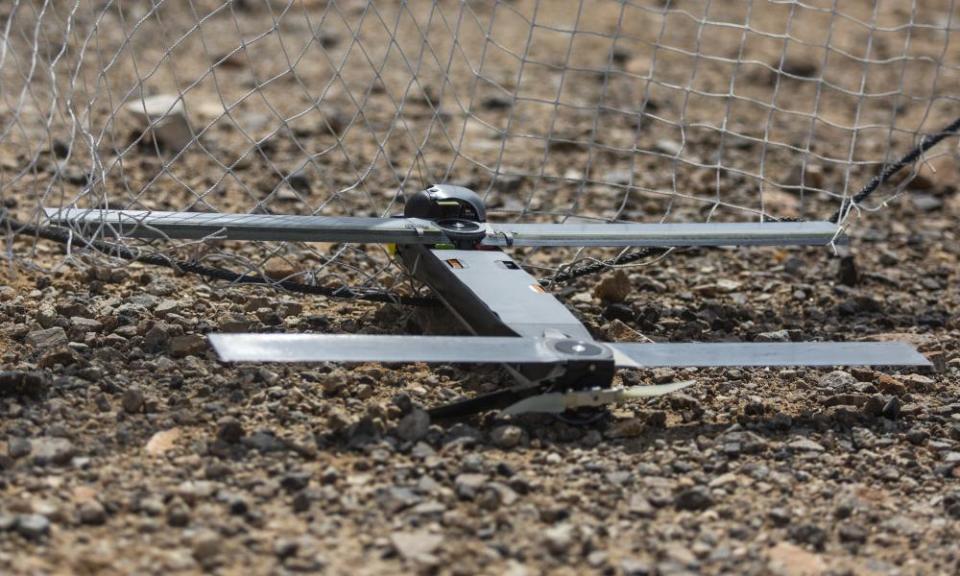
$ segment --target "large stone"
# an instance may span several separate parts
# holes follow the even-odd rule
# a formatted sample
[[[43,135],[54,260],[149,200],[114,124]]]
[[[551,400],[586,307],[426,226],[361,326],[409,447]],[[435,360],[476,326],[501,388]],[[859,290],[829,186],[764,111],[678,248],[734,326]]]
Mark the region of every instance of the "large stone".
[[[144,449],[146,453],[152,456],[159,456],[167,452],[173,448],[181,435],[180,428],[175,427],[170,429],[157,432],[153,434],[146,444]]]
[[[136,98],[125,104],[125,109],[139,120],[145,131],[144,137],[149,144],[155,143],[162,151],[177,152],[188,145],[194,138],[184,109],[182,97],[177,94],[161,94],[143,98]]]
[[[597,285],[594,291],[594,296],[605,302],[617,303],[622,302],[628,297],[632,290],[632,286],[626,273],[622,270],[618,270],[611,275],[605,277]]]
[[[66,333],[63,328],[57,326],[52,328],[37,330],[33,331],[27,334],[26,343],[37,350],[47,350],[66,345],[69,341]]]
[[[404,532],[393,532],[390,537],[391,543],[398,554],[404,558],[410,560],[424,559],[424,557],[430,555],[439,548],[443,541],[443,537],[423,530],[418,531]]]
[[[425,411],[418,408],[414,408],[401,419],[397,427],[397,434],[401,439],[412,442],[417,441],[425,437],[429,429],[430,423],[430,417]]]
[[[199,355],[203,353],[207,350],[207,343],[203,336],[194,334],[177,336],[170,339],[170,354],[174,357],[183,357],[191,355]]]
[[[704,510],[711,507],[714,502],[713,498],[708,489],[702,486],[695,486],[682,491],[677,494],[674,500],[675,507],[680,510],[697,511]]]
[[[31,440],[31,453],[35,461],[39,464],[50,464],[63,465],[69,463],[75,454],[75,447],[68,439],[48,436],[41,436]]]
[[[490,435],[492,443],[498,447],[505,449],[510,449],[515,447],[522,442],[524,434],[523,429],[514,425],[505,425],[493,429]]]
[[[45,516],[37,514],[26,514],[17,517],[16,522],[16,529],[19,534],[25,538],[31,540],[36,540],[44,537],[48,535],[50,531],[50,521]]]

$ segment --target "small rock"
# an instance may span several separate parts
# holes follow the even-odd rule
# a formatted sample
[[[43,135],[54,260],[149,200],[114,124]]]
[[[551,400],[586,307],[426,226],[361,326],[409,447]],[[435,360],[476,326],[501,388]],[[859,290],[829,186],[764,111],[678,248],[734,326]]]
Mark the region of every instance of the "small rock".
[[[168,507],[166,511],[166,517],[168,525],[172,527],[186,527],[190,522],[190,508],[183,502],[176,498]]]
[[[62,438],[46,436],[31,439],[31,451],[34,461],[39,464],[44,464],[51,463],[57,465],[64,465],[70,462],[75,454],[75,449],[73,444],[69,440]]]
[[[789,333],[787,330],[779,330],[777,331],[760,333],[756,337],[756,342],[789,342],[791,341]]]
[[[179,304],[176,300],[166,299],[157,304],[154,311],[157,316],[163,317],[169,314],[176,313],[179,309]]]
[[[849,388],[855,386],[858,381],[854,376],[847,372],[840,370],[836,370],[824,375],[819,381],[819,385],[835,390],[839,390]]]
[[[182,97],[178,94],[159,94],[153,96],[133,99],[125,105],[125,109],[137,118],[148,133],[149,139],[145,139],[144,144],[147,149],[151,149],[154,142],[162,150],[173,152],[178,152],[192,142],[193,136],[184,107]]]
[[[487,476],[480,474],[467,473],[458,475],[455,479],[455,489],[458,496],[463,499],[474,499],[487,482]]]
[[[144,335],[144,349],[149,352],[160,352],[165,348],[170,339],[168,329],[161,323],[155,323]]]
[[[681,144],[675,141],[667,139],[661,139],[661,140],[656,141],[654,148],[659,152],[673,156],[676,156],[680,154],[683,148]]]
[[[49,380],[42,372],[16,371],[0,371],[0,397],[18,397],[39,398],[45,394],[49,387]]]
[[[867,531],[862,527],[856,524],[848,523],[844,523],[839,526],[838,531],[838,537],[841,542],[848,543],[854,543],[861,544],[866,542],[868,535]]]
[[[25,514],[17,517],[16,524],[16,529],[19,534],[25,538],[31,540],[36,540],[44,537],[48,535],[50,531],[50,522],[45,516],[37,514]]]
[[[808,438],[800,438],[789,443],[788,447],[795,451],[822,452],[826,449],[822,445]]]
[[[877,378],[875,382],[876,387],[882,392],[895,395],[900,396],[906,393],[907,389],[906,385],[890,375],[884,374],[880,374]]]
[[[671,382],[674,380],[676,373],[672,368],[656,368],[652,370],[651,376],[654,384],[663,384]]]
[[[219,556],[222,550],[222,539],[218,533],[208,530],[204,530],[194,537],[192,549],[193,556],[199,563],[204,564],[209,562]]]
[[[132,414],[139,413],[142,409],[144,405],[145,399],[143,392],[138,387],[134,386],[127,389],[123,394],[121,403],[123,408],[127,413]]]
[[[274,280],[281,280],[288,279],[296,274],[297,270],[292,263],[283,257],[275,256],[267,260],[263,265],[263,269],[266,276]]]
[[[398,424],[397,429],[397,435],[402,439],[409,442],[416,442],[426,436],[430,426],[430,418],[427,412],[418,408],[414,408],[402,418]]]
[[[840,258],[837,275],[837,281],[843,285],[853,287],[859,283],[859,275],[853,255],[848,255]]]
[[[499,95],[492,95],[482,99],[480,103],[481,107],[487,110],[509,110],[513,105],[513,100],[507,96]]]
[[[288,175],[286,181],[289,186],[296,192],[305,196],[309,196],[311,193],[311,185],[309,173],[304,168],[300,168]]]
[[[708,489],[702,486],[696,486],[682,491],[677,494],[674,499],[674,505],[678,510],[698,511],[710,508],[714,503],[713,497]]]
[[[893,396],[882,406],[881,415],[884,417],[892,420],[899,417],[901,408],[901,403],[898,397]]]
[[[7,449],[8,456],[13,459],[17,459],[29,455],[31,451],[31,442],[27,439],[17,437],[13,437],[8,440]]]
[[[167,430],[159,431],[152,435],[146,444],[144,449],[150,456],[158,456],[163,454],[172,449],[175,445],[176,441],[180,438],[181,430],[175,427]]]
[[[242,438],[242,442],[246,445],[263,453],[278,452],[284,451],[288,448],[287,444],[278,438],[275,434],[268,430],[258,430],[249,436]]]
[[[622,270],[617,270],[614,274],[607,276],[598,283],[594,291],[594,296],[605,302],[614,303],[623,302],[628,297],[632,290],[632,286],[626,273]]]
[[[862,407],[863,414],[869,417],[875,418],[881,416],[886,401],[881,395],[874,395],[867,398]]]
[[[781,527],[788,525],[791,519],[791,514],[786,508],[774,508],[769,511],[767,515],[774,525]]]
[[[647,498],[641,494],[633,494],[630,498],[628,507],[631,514],[633,514],[642,518],[651,518],[655,515],[655,511]]]
[[[520,444],[523,438],[524,432],[520,427],[513,425],[498,426],[492,430],[490,435],[492,443],[496,446],[503,449],[511,449]]]
[[[310,473],[306,472],[290,472],[283,476],[280,482],[281,487],[289,493],[293,493],[305,489],[309,484],[311,477]]]
[[[243,439],[245,432],[243,427],[239,420],[231,416],[227,416],[220,419],[218,423],[217,438],[222,441],[228,444],[234,444],[238,443]]]
[[[556,556],[564,555],[570,550],[574,540],[574,526],[567,523],[562,523],[549,528],[544,533],[544,541],[549,551]]]
[[[178,358],[192,355],[199,356],[207,350],[207,346],[206,341],[203,336],[192,334],[176,336],[170,339],[169,347],[171,356]]]
[[[26,343],[36,350],[46,350],[66,345],[69,341],[66,333],[63,328],[57,326],[51,328],[32,331],[27,334],[26,339]]]
[[[404,559],[410,560],[421,559],[432,554],[443,542],[443,537],[439,535],[434,534],[421,530],[422,531],[404,532],[395,532],[391,534],[390,541],[397,553],[401,555]]]
[[[106,522],[106,512],[103,506],[97,500],[88,500],[81,504],[78,511],[78,516],[81,523],[88,525],[100,526]]]

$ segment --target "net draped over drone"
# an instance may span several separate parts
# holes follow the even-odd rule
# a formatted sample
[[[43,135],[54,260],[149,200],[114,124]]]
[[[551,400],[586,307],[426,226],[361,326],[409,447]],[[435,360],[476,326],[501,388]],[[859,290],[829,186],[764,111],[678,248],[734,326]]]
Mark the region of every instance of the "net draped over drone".
[[[671,393],[695,382],[613,388],[615,370],[663,367],[798,366],[872,365],[877,366],[926,366],[930,363],[909,344],[896,342],[723,343],[625,343],[596,341],[573,313],[502,249],[513,247],[620,247],[829,246],[846,240],[837,221],[801,222],[544,224],[540,223],[488,223],[482,199],[468,188],[437,183],[407,200],[403,217],[386,218],[144,211],[70,208],[46,210],[48,221],[90,237],[204,239],[391,244],[404,268],[431,290],[473,336],[404,336],[296,334],[210,334],[209,341],[224,362],[379,362],[490,363],[503,365],[516,382],[495,392],[432,408],[434,418],[459,417],[495,409],[511,414],[564,411]]]

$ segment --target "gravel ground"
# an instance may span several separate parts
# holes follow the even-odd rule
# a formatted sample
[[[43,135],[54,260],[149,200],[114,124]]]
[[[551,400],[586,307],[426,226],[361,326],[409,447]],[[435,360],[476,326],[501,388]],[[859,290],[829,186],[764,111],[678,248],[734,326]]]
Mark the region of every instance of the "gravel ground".
[[[696,379],[683,393],[617,407],[604,420],[578,427],[541,415],[510,419],[493,414],[454,423],[432,423],[422,409],[496,388],[509,380],[494,368],[412,365],[223,365],[216,360],[203,335],[215,331],[309,331],[329,333],[450,333],[451,320],[444,312],[303,296],[262,288],[212,285],[173,271],[64,255],[58,245],[18,237],[0,275],[0,573],[255,573],[626,574],[928,574],[960,571],[960,248],[957,162],[947,155],[926,165],[898,199],[850,221],[853,240],[849,255],[819,249],[683,250],[648,266],[581,279],[554,290],[599,339],[677,341],[907,340],[934,362],[935,370],[658,370],[621,373],[630,384]],[[536,98],[555,98],[556,68],[530,65],[522,82],[510,85],[528,21],[522,15],[532,2],[503,3],[485,76],[504,85],[481,85],[454,162],[438,137],[414,151],[407,133],[374,145],[399,114],[392,98],[407,86],[403,126],[417,133],[442,108],[460,124],[452,94],[471,85],[406,85],[402,63],[392,62],[375,83],[362,63],[344,66],[345,84],[329,93],[315,115],[286,118],[317,96],[296,83],[321,86],[330,63],[308,58],[288,75],[271,38],[229,58],[238,26],[268,25],[274,15],[256,3],[236,2],[235,9],[207,20],[209,47],[188,35],[178,50],[181,77],[200,77],[217,61],[218,87],[207,77],[187,94],[191,118],[214,116],[198,144],[167,166],[148,145],[135,146],[105,173],[103,195],[115,206],[248,211],[267,205],[276,213],[382,214],[418,176],[449,173],[451,181],[483,190],[499,218],[524,209],[528,218],[560,213],[642,221],[740,219],[752,208],[780,216],[823,217],[838,207],[831,192],[867,180],[876,166],[831,163],[824,158],[880,159],[909,145],[913,130],[932,131],[956,102],[944,97],[927,120],[925,106],[900,104],[893,152],[886,131],[866,130],[854,146],[846,129],[863,102],[847,94],[824,92],[830,122],[819,123],[814,156],[795,153],[809,120],[782,111],[803,110],[814,100],[820,52],[810,45],[793,46],[784,62],[776,61],[784,48],[766,36],[746,43],[716,31],[700,45],[696,18],[677,18],[666,37],[635,38],[614,51],[597,36],[586,35],[568,63],[591,66],[610,55],[621,74],[571,76],[556,127],[550,121],[556,108],[533,105]],[[389,285],[381,251],[291,244],[264,247],[214,243],[161,250],[225,265],[241,261],[278,277]],[[78,192],[88,181],[87,167],[56,145],[36,155],[12,139],[0,142],[0,174],[28,174],[0,198],[20,218]],[[714,93],[727,90],[731,71],[716,59],[693,68],[682,50],[735,59],[739,49],[755,63],[741,67],[735,88],[744,99],[765,97],[784,81],[768,123],[785,131],[764,134],[757,109],[697,95],[681,102],[672,83]],[[864,43],[862,25],[841,19],[827,76],[838,83],[859,77],[859,64],[837,56]],[[682,49],[664,51],[644,111],[662,119],[641,128],[634,112],[645,98],[638,81],[653,64],[645,47],[652,40]],[[902,71],[879,57],[903,47],[898,31],[877,35],[871,82],[897,81]],[[540,28],[529,56],[556,66],[570,35]],[[920,90],[937,71],[943,92],[959,85],[956,69],[915,65],[908,80]],[[582,26],[609,34],[619,17],[619,2],[586,13]],[[752,29],[781,32],[788,7],[776,6],[752,15]],[[52,142],[50,129],[23,109],[17,127],[30,142]],[[539,273],[569,261],[570,254],[545,251],[518,254]],[[133,42],[144,60],[161,58],[150,18]],[[892,100],[864,103],[863,124],[889,125]],[[276,118],[253,96],[224,116],[218,97],[231,101],[274,76],[252,93],[277,104]],[[940,54],[940,37],[925,28],[911,37],[916,54]],[[821,13],[797,17],[792,36],[813,38],[822,31]],[[304,43],[313,37],[296,11],[275,28]],[[601,137],[590,135],[594,120],[574,106],[606,101]],[[352,73],[370,98],[358,120],[348,98]],[[657,32],[656,13],[638,11],[626,20],[645,35]],[[352,46],[348,32],[316,36],[336,56]],[[145,83],[150,92],[170,91],[175,74],[163,67]],[[573,3],[541,13],[543,26],[570,22]],[[710,18],[742,18],[740,3],[716,1]],[[167,6],[160,21],[174,31],[195,21]],[[131,30],[136,15],[103,19],[102,30]],[[126,141],[139,135],[120,115],[111,136]],[[396,42],[417,47],[417,33],[406,20]],[[719,147],[726,171],[699,167]],[[730,118],[727,148],[709,122]],[[119,84],[132,63],[120,58],[108,77]],[[464,45],[482,47],[482,36],[465,24]],[[930,0],[927,11],[948,14],[950,2]],[[533,100],[514,104],[504,99],[503,88]],[[516,139],[490,136],[512,123]],[[344,3],[348,20],[366,3]],[[304,150],[325,150],[304,167]],[[450,76],[470,78],[458,60]],[[421,75],[437,78],[428,58]],[[204,11],[220,3],[195,0]]]

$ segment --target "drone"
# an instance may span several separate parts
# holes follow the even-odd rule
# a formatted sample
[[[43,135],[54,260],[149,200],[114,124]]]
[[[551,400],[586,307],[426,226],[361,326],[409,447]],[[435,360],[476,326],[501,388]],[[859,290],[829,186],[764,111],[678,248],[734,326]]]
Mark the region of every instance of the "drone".
[[[209,334],[209,341],[223,362],[341,362],[502,364],[515,382],[496,391],[432,408],[429,412],[434,419],[457,418],[493,410],[506,414],[537,412],[560,414],[583,408],[597,408],[631,399],[669,394],[696,382],[614,387],[616,370],[670,367],[881,366],[930,366],[926,358],[904,342],[641,343],[597,341],[573,313],[502,249],[514,247],[700,247],[804,245],[827,246],[846,240],[836,223],[824,221],[787,222],[775,221],[726,223],[489,223],[482,198],[466,187],[438,183],[413,195],[405,204],[403,217],[337,217],[313,215],[243,214],[67,208],[46,210],[50,223],[81,231],[129,238],[364,243],[389,244],[409,274],[426,285],[472,336],[237,333]]]

